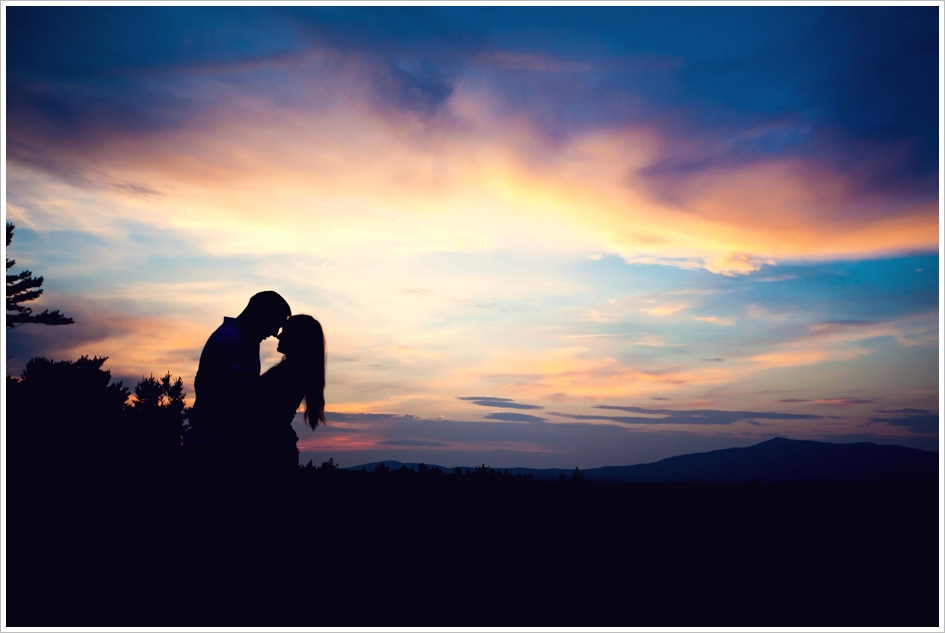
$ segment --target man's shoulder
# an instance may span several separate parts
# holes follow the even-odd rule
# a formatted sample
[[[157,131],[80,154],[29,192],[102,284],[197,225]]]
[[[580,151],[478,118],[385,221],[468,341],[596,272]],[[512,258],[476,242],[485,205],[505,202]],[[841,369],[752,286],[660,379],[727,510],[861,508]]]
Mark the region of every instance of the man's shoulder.
[[[234,318],[228,317],[224,317],[223,321],[214,332],[214,334],[235,335],[239,334],[241,330],[238,321]]]
[[[232,341],[240,343],[244,343],[245,338],[235,318],[225,317],[223,322],[211,335],[208,340],[208,343],[219,344]]]

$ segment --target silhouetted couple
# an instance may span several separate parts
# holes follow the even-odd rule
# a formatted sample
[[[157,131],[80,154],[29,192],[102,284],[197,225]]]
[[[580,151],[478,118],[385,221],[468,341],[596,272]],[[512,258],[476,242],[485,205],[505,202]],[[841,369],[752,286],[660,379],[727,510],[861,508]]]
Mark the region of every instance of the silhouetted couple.
[[[265,291],[252,296],[244,310],[235,318],[225,317],[222,325],[213,332],[203,349],[195,379],[195,401],[190,417],[190,427],[184,435],[183,446],[189,462],[198,467],[230,470],[234,467],[259,473],[287,472],[298,466],[297,436],[291,425],[299,406],[305,401],[304,419],[312,429],[324,422],[325,342],[321,324],[309,315],[292,315],[288,304],[277,292]],[[270,336],[279,338],[277,350],[284,355],[281,362],[260,376],[260,342]]]

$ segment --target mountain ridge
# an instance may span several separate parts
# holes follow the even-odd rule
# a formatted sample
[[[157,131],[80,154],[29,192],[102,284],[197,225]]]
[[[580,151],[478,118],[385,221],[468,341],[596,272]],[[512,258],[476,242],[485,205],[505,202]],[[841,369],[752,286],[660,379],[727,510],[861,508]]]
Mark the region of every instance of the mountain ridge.
[[[751,446],[731,448],[673,456],[654,462],[625,466],[604,466],[580,471],[585,481],[604,483],[746,483],[869,482],[900,481],[938,478],[938,453],[894,445],[882,445],[866,442],[843,444],[776,437]],[[517,467],[506,469],[493,469],[513,475],[530,475],[539,480],[558,480],[561,476],[570,477],[575,469],[538,469]],[[392,470],[404,467],[415,471],[419,464],[385,460],[346,468],[342,470],[374,470],[380,463]],[[457,468],[426,464],[429,469],[438,468],[450,474]],[[463,473],[475,471],[475,467],[459,466]]]

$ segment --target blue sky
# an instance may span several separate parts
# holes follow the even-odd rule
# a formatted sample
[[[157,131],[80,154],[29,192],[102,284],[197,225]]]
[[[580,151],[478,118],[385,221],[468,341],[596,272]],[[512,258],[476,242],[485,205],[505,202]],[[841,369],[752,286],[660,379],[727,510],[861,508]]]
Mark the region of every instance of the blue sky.
[[[646,461],[697,450],[747,445],[776,435],[835,441],[874,441],[937,449],[939,407],[939,7],[425,7],[6,7],[6,218],[18,225],[10,256],[47,279],[42,303],[75,317],[75,326],[19,328],[7,333],[7,372],[16,374],[31,356],[107,355],[112,373],[127,384],[151,373],[181,375],[190,391],[202,343],[224,316],[237,314],[254,291],[272,288],[323,323],[329,343],[328,428],[300,432],[302,455],[353,464],[385,458],[453,465],[590,467]],[[278,361],[273,340],[263,344],[264,365]]]

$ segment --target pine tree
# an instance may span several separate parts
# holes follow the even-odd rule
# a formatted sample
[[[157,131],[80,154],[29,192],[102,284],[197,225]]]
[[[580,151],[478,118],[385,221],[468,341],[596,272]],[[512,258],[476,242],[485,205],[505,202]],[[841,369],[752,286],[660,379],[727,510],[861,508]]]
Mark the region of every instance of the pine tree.
[[[49,325],[62,325],[74,323],[73,319],[63,315],[57,310],[51,312],[47,309],[38,314],[32,314],[32,309],[21,304],[37,299],[43,292],[42,285],[44,281],[43,277],[33,277],[31,271],[25,270],[16,274],[9,274],[10,268],[16,264],[15,260],[6,259],[6,269],[8,273],[6,277],[6,324],[8,329],[27,323],[33,323]],[[6,245],[8,249],[11,243],[15,226],[11,223],[6,223]]]
[[[139,456],[143,462],[152,464],[165,463],[174,457],[179,450],[184,429],[184,420],[188,414],[185,404],[186,394],[183,389],[183,380],[179,377],[173,382],[169,371],[162,377],[157,379],[152,375],[139,381],[134,389],[135,401],[130,411],[130,419],[137,424],[131,430],[138,433]]]
[[[166,411],[176,416],[182,415],[185,407],[184,401],[186,394],[183,390],[183,379],[179,377],[172,383],[170,371],[164,376],[156,380],[153,375],[139,381],[135,387],[135,393],[136,399],[135,408]]]

